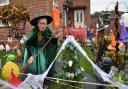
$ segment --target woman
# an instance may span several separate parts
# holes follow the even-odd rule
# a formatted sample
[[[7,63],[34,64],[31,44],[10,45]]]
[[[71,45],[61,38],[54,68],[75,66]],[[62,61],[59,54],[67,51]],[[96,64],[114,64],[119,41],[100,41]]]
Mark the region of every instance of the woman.
[[[57,50],[57,38],[52,38],[48,44],[47,44],[45,48],[44,46],[47,42],[52,36],[53,35],[51,31],[47,25],[51,23],[53,19],[51,16],[41,16],[37,17],[32,20],[31,20],[30,24],[35,27],[33,29],[30,33],[28,39],[25,44],[24,54],[23,61],[23,66],[27,64],[29,64],[29,65],[26,70],[25,68],[25,73],[40,74],[44,73],[47,69],[54,58],[55,58]],[[35,60],[34,57],[34,56],[36,56]],[[52,70],[53,72],[53,67]],[[51,71],[50,74],[52,73]]]

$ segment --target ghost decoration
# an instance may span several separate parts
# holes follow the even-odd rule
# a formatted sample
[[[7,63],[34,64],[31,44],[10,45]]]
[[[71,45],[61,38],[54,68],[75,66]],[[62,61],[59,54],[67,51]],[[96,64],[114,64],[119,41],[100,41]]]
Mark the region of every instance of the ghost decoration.
[[[10,47],[7,43],[6,46],[6,51],[10,51]]]
[[[5,48],[1,43],[0,47],[0,51],[6,50],[5,49]]]
[[[12,37],[8,37],[8,42],[12,42]]]

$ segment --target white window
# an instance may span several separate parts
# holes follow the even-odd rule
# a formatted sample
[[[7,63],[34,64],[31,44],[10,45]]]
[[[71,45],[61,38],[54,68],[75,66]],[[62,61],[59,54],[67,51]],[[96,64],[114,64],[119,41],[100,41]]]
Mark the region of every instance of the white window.
[[[84,10],[75,10],[74,13],[74,23],[76,28],[81,27],[85,26],[84,25],[84,20],[85,22],[84,17]]]
[[[67,26],[67,13],[64,9],[64,17],[63,15],[64,19],[63,17],[64,21],[64,26]]]
[[[0,6],[8,5],[9,4],[9,0],[0,0]]]
[[[0,21],[0,27],[5,27],[5,25],[3,24],[1,20]]]

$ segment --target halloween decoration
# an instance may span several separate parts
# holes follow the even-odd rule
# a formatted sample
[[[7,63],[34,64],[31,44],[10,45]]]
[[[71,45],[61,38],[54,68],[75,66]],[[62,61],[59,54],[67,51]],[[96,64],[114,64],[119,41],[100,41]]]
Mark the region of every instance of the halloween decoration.
[[[5,80],[9,81],[10,83],[11,79],[11,72],[13,68],[13,72],[18,78],[19,74],[17,73],[20,73],[20,69],[19,68],[14,62],[9,61],[7,62],[6,63],[3,67],[2,72],[2,78]]]

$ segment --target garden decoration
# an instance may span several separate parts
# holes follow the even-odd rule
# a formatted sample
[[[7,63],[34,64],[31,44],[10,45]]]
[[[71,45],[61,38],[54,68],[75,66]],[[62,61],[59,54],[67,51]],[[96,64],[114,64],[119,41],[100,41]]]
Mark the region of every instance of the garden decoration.
[[[7,50],[5,51],[10,51],[11,48],[10,47],[7,43],[5,49]]]
[[[125,23],[122,23],[121,30],[120,38],[115,42],[121,42],[125,43],[128,42],[128,33],[124,24]]]
[[[11,74],[13,68],[13,72],[18,78],[19,74],[17,73],[20,73],[20,69],[19,68],[14,62],[9,61],[7,62],[6,63],[3,67],[2,72],[2,78],[7,81],[11,82]]]
[[[16,58],[17,57],[13,54],[9,54],[7,57],[7,61],[14,61]]]
[[[10,80],[11,84],[14,84],[12,85],[17,86],[21,84],[21,80],[19,79],[17,75],[15,75],[13,68],[11,71],[11,82]]]
[[[62,56],[58,59],[60,59],[59,61],[61,64],[60,69],[59,69],[54,77],[56,77],[69,80],[76,81],[85,81],[84,70],[84,69],[80,64],[81,57],[80,53],[77,49],[77,48],[72,45],[74,44],[70,44],[70,43],[66,45],[65,50],[64,49],[60,55]],[[82,84],[77,85],[77,84],[74,83],[74,84],[66,82],[61,81],[63,82],[61,83],[64,83],[68,85],[76,86],[77,87],[84,88],[84,85]],[[61,85],[58,84],[58,88],[61,89],[59,88],[64,89],[74,89],[74,87],[70,87]]]
[[[127,52],[127,47],[128,37],[128,33],[125,26],[124,27],[124,23],[122,23],[121,30],[120,38],[115,42],[121,42],[125,44],[125,55]]]
[[[106,28],[104,25],[103,21],[100,17],[98,20],[98,25],[97,23],[98,27],[97,29],[98,33],[97,38],[97,42],[99,49],[98,54],[96,59],[96,63],[100,61],[101,61],[101,57],[107,48],[106,45],[107,47],[108,43],[104,36],[104,34],[105,36],[104,31]]]
[[[122,15],[121,16],[121,20],[120,21],[122,26],[122,30],[124,28],[126,32],[124,33],[127,33],[127,34],[122,34],[126,36],[127,36],[128,34],[127,32],[128,32],[128,13],[127,12]],[[127,50],[128,52],[127,48],[128,50],[128,42],[124,42],[125,46],[125,52],[126,56],[128,53]],[[125,38],[128,40],[128,38],[126,37]],[[124,27],[123,28],[123,26],[124,26]]]
[[[61,55],[60,55],[62,51],[67,47],[65,46],[70,47],[66,45],[71,44],[74,46],[73,48],[73,50],[75,46],[75,50],[76,48],[83,56],[84,58],[85,56],[85,60],[86,60],[91,64],[94,69],[99,75],[103,80],[113,85],[104,84],[106,85],[104,86],[113,86],[117,87],[121,89],[128,89],[128,86],[125,85],[117,81],[110,76],[104,72],[94,63],[93,62],[88,56],[86,52],[82,48],[75,40],[72,36],[69,36],[62,45],[62,46],[57,54],[55,58],[52,62],[48,68],[43,74],[37,75],[27,74],[21,73],[19,74],[26,75],[27,75],[27,77],[24,81],[20,83],[20,80],[18,80],[19,84],[17,87],[10,84],[6,82],[2,83],[2,85],[4,85],[9,88],[18,89],[27,89],[31,88],[36,89],[43,89],[42,84],[44,80],[44,79],[48,79],[48,80],[57,82],[57,86],[59,84],[61,84],[61,80],[63,82],[68,82],[72,84],[76,83],[75,84],[77,85],[82,84],[91,84],[93,83],[79,81],[75,81],[62,79],[56,78],[46,77],[49,71],[52,67],[54,63],[57,58],[61,57]],[[73,67],[73,62],[69,61],[67,66],[72,67]],[[71,49],[72,51],[72,48],[70,45]],[[101,83],[100,85],[102,85]],[[94,84],[95,86],[95,83]],[[96,84],[97,86],[97,83]]]
[[[103,65],[102,70],[107,73],[109,73],[110,69],[112,65],[112,59],[109,57],[103,57],[102,61]]]
[[[6,50],[5,49],[5,48],[1,43],[0,47],[0,51]]]
[[[114,66],[112,66],[110,71],[109,74],[113,79],[118,72],[118,68]]]
[[[25,30],[26,22],[29,21],[30,17],[29,19],[29,13],[27,9],[22,5],[15,5],[17,6],[13,5],[6,5],[8,6],[4,6],[0,7],[0,19],[5,26],[9,30],[8,37],[10,42],[12,42],[12,39],[18,39],[20,42],[20,40],[23,36],[25,34]]]
[[[113,31],[111,30],[112,34],[112,38],[111,43],[107,48],[109,48],[107,49],[112,51],[116,50],[115,46],[116,46],[115,36]]]
[[[112,44],[108,45],[107,49],[111,51],[116,51],[116,47],[115,49],[116,43],[115,36],[113,30],[112,31],[112,35],[111,39],[112,37],[111,43]],[[122,42],[119,42],[119,48],[122,48],[124,45]]]
[[[119,22],[120,14],[119,16],[118,6],[119,8],[118,1],[115,6],[115,14],[116,14],[114,23],[115,27],[115,36],[116,40],[118,40],[120,36],[120,34],[119,31],[120,33],[119,28]],[[115,59],[115,64],[118,68],[120,64],[119,63],[119,57],[118,53],[119,49],[119,43],[117,42],[116,46]]]
[[[61,19],[61,15],[60,17],[61,14],[59,9],[58,2],[54,0],[53,0],[53,4],[52,13],[53,21],[53,25],[54,29],[58,29],[60,27]]]

